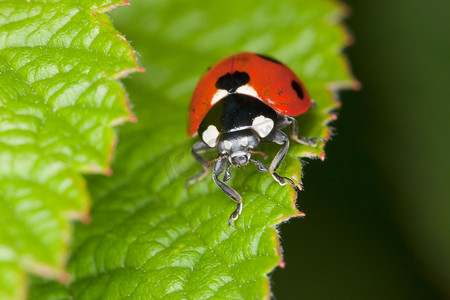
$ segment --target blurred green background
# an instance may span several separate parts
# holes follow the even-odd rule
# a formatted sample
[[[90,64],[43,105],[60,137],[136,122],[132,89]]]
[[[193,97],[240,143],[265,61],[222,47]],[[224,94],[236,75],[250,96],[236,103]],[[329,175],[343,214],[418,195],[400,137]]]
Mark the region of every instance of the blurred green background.
[[[449,82],[450,78],[450,1],[422,1],[400,0],[395,1],[347,0],[351,13],[346,22],[355,39],[355,44],[346,51],[356,76],[364,86],[360,92],[341,92],[343,105],[338,121],[333,124],[338,132],[326,148],[327,160],[323,163],[313,160],[304,170],[305,191],[300,194],[299,207],[307,215],[303,220],[295,219],[281,226],[284,254],[287,265],[285,270],[278,269],[272,274],[274,295],[279,299],[430,299],[450,298],[450,168],[450,139],[448,133],[450,126]]]
[[[304,171],[304,190],[299,197],[299,208],[308,215],[303,219],[294,219],[280,227],[281,237],[286,265],[285,269],[278,268],[271,274],[274,297],[278,299],[433,299],[450,298],[450,213],[449,164],[450,141],[448,137],[450,100],[448,94],[450,39],[450,0],[425,1],[401,0],[394,1],[378,0],[346,0],[351,12],[346,22],[355,39],[355,44],[346,50],[354,73],[364,86],[359,92],[349,91],[340,93],[343,104],[338,120],[332,124],[337,133],[327,146],[325,162],[309,161]],[[118,29],[125,33],[118,22]]]

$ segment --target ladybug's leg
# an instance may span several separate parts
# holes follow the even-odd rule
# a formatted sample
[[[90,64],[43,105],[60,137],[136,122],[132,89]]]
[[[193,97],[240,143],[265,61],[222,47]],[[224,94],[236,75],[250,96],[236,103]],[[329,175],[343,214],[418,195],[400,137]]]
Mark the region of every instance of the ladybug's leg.
[[[295,141],[301,144],[305,145],[309,145],[315,147],[317,146],[317,141],[325,142],[322,138],[315,137],[311,138],[301,137],[298,136],[298,126],[297,121],[294,117],[286,116],[291,125],[290,132],[290,137]]]
[[[290,143],[288,138],[284,132],[276,130],[264,139],[266,141],[275,143],[283,146],[276,155],[273,160],[269,168],[269,172],[271,173],[273,177],[280,185],[284,185],[288,183],[295,188],[295,183],[291,179],[287,177],[283,177],[276,173],[275,172],[280,165],[288,151]]]
[[[195,143],[191,148],[191,152],[194,158],[202,165],[203,168],[204,169],[187,180],[186,184],[186,188],[191,184],[195,182],[196,181],[201,180],[208,174],[210,170],[210,166],[208,165],[208,161],[203,157],[198,154],[201,153],[213,150],[214,148],[209,147],[207,144],[200,140]]]
[[[286,185],[286,180],[291,186],[295,187],[295,183],[289,178],[280,176],[280,175],[274,172],[271,172],[272,176],[274,177],[276,181],[282,185]],[[255,159],[252,158],[249,160],[257,165],[257,170],[260,172],[267,172],[270,170],[266,166],[259,161]]]
[[[231,179],[231,175],[230,170],[232,166],[232,164],[228,162],[225,172],[223,179],[224,182],[226,182]]]
[[[236,220],[241,213],[242,209],[242,197],[233,189],[227,185],[223,182],[219,180],[218,176],[226,171],[228,163],[227,158],[223,158],[216,161],[213,168],[213,179],[218,186],[233,200],[238,204],[234,212],[230,215],[228,223],[231,227],[232,221]]]
[[[266,166],[259,161],[255,159],[251,158],[250,157],[250,161],[256,164],[257,166],[257,170],[260,172],[268,172],[269,170]]]

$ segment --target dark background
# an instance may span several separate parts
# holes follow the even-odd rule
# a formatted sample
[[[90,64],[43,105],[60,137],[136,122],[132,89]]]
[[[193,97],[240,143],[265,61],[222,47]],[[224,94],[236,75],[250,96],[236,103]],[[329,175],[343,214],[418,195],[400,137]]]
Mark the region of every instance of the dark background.
[[[450,298],[450,159],[450,139],[448,133],[450,126],[449,82],[450,78],[450,1],[378,0],[348,0],[351,16],[345,21],[355,38],[355,44],[346,50],[356,76],[364,86],[359,92],[347,91],[340,93],[343,104],[338,121],[332,124],[338,132],[326,148],[327,158],[325,162],[310,161],[304,169],[304,191],[299,196],[299,207],[307,216],[303,219],[294,219],[280,228],[286,266],[284,270],[278,268],[272,274],[274,295],[278,299],[431,299]]]

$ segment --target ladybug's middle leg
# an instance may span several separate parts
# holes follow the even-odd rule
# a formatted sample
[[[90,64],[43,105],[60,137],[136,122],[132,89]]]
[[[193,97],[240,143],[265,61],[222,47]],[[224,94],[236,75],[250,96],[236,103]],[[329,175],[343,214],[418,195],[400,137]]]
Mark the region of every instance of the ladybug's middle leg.
[[[287,120],[289,121],[291,125],[290,130],[290,137],[295,141],[301,144],[316,147],[317,145],[317,141],[325,142],[324,141],[324,139],[317,137],[309,138],[303,137],[299,137],[298,134],[298,126],[297,121],[294,117],[286,116]]]
[[[242,209],[242,197],[233,189],[227,185],[218,178],[219,175],[225,172],[229,172],[227,170],[228,161],[227,158],[223,158],[216,161],[213,168],[213,179],[218,186],[233,200],[237,203],[237,206],[233,213],[230,215],[228,223],[231,227],[232,221],[236,220],[241,213]]]
[[[188,186],[196,181],[201,180],[208,174],[210,170],[210,166],[208,161],[203,157],[199,154],[201,153],[213,150],[215,149],[210,147],[207,144],[200,140],[195,143],[191,148],[191,152],[194,158],[202,165],[203,169],[203,170],[191,177],[186,181],[185,187],[187,188]]]

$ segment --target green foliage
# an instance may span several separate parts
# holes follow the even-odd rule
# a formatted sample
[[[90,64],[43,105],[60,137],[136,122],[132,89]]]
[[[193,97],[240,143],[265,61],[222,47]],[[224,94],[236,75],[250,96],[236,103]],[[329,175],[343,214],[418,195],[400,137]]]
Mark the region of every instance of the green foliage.
[[[67,280],[64,269],[67,250],[72,231],[70,219],[86,218],[89,207],[89,198],[84,180],[79,172],[100,173],[108,172],[115,136],[112,126],[133,118],[128,109],[124,89],[115,79],[134,71],[137,67],[133,51],[123,37],[113,28],[108,17],[99,12],[117,6],[121,1],[40,1],[10,0],[0,2],[0,298],[22,298],[25,294],[26,279],[24,271]]]
[[[269,54],[284,61],[294,68],[305,82],[318,105],[316,109],[299,118],[302,135],[329,138],[329,129],[325,126],[331,119],[329,112],[338,106],[327,88],[330,84],[349,85],[353,82],[340,51],[346,41],[346,34],[342,26],[335,25],[342,13],[341,6],[329,1],[276,1],[254,2],[231,1],[223,5],[198,0],[182,3],[154,1],[138,1],[129,9],[122,9],[117,16],[118,26],[128,37],[142,57],[142,61],[148,72],[127,82],[139,122],[121,127],[120,140],[113,167],[115,173],[111,178],[93,177],[88,180],[93,199],[92,222],[89,226],[77,224],[69,269],[74,278],[68,292],[77,299],[122,298],[129,296],[133,298],[198,299],[209,298],[251,299],[269,297],[269,286],[266,274],[278,264],[283,265],[275,225],[299,213],[295,207],[295,192],[289,187],[281,187],[267,174],[258,173],[252,166],[238,172],[234,171],[230,185],[242,194],[244,201],[243,213],[230,229],[227,224],[228,217],[236,205],[208,178],[191,186],[187,192],[184,188],[185,179],[201,169],[188,153],[193,141],[186,137],[186,115],[191,93],[199,77],[206,68],[222,57],[238,51],[251,51]],[[293,144],[289,156],[280,168],[280,174],[300,179],[301,166],[296,157],[317,157],[323,153],[322,145],[316,148]],[[278,147],[268,146],[262,149],[273,155]]]
[[[270,292],[266,274],[278,264],[283,265],[275,225],[291,217],[300,215],[295,206],[295,192],[289,187],[281,187],[267,174],[257,173],[253,167],[234,172],[230,183],[244,198],[244,211],[232,228],[227,225],[228,217],[236,205],[207,178],[185,190],[185,180],[201,168],[188,154],[193,141],[185,136],[186,118],[190,95],[199,77],[207,67],[222,57],[238,51],[253,51],[271,55],[287,63],[301,76],[317,104],[317,108],[298,118],[302,136],[329,137],[328,122],[332,119],[329,113],[338,106],[328,89],[331,83],[343,86],[353,83],[340,52],[346,41],[346,32],[337,24],[343,9],[334,2],[323,0],[245,2],[234,0],[224,3],[197,1],[139,1],[131,8],[121,10],[117,20],[120,30],[125,32],[142,57],[142,62],[149,72],[127,81],[139,122],[120,128],[120,142],[113,165],[114,175],[110,178],[92,176],[87,180],[92,200],[91,225],[77,224],[68,267],[72,280],[68,290],[55,282],[36,282],[30,295],[34,299],[59,299],[71,296],[76,299],[131,298],[199,299],[211,297],[220,298],[267,298]],[[35,128],[51,128],[33,135],[32,143],[6,143],[4,154],[17,155],[24,146],[26,157],[3,159],[18,171],[3,170],[4,175],[17,174],[9,181],[35,181],[48,183],[48,188],[18,185],[12,192],[27,191],[34,201],[53,207],[60,204],[56,213],[85,210],[87,196],[77,171],[107,171],[109,146],[114,136],[109,125],[130,117],[123,105],[124,94],[117,82],[110,80],[136,68],[132,50],[109,25],[108,18],[96,12],[108,10],[115,3],[95,0],[96,6],[87,1],[61,1],[51,4],[8,1],[5,6],[24,9],[20,14],[6,14],[9,27],[19,16],[31,23],[37,19],[27,5],[43,6],[36,10],[38,16],[47,10],[54,12],[44,18],[45,24],[55,22],[61,25],[57,30],[48,25],[37,31],[22,25],[15,31],[9,28],[2,41],[16,34],[14,41],[36,41],[44,44],[27,50],[32,53],[51,42],[58,43],[59,50],[46,49],[43,62],[36,63],[34,69],[27,69],[20,55],[13,55],[10,44],[1,47],[0,58],[6,61],[1,83],[14,84],[20,82],[31,90],[23,94],[37,97],[31,101],[17,101],[18,94],[8,102],[45,105],[42,112],[36,108],[31,115],[44,120],[58,119],[47,127],[42,120]],[[280,174],[300,180],[301,166],[296,157],[317,157],[323,155],[323,144],[316,148],[293,145],[287,158],[280,168]],[[95,31],[67,29],[60,20],[99,29]],[[93,92],[81,83],[88,80],[106,82],[108,88],[93,88]],[[19,38],[22,30],[27,34],[42,33],[39,38]],[[273,156],[278,147],[270,145],[261,149]],[[53,256],[43,261],[48,265],[59,266]],[[48,59],[54,59],[57,68],[45,68]],[[102,27],[105,33],[103,38],[92,38]],[[96,45],[95,51],[75,52],[90,47]],[[66,28],[68,37],[57,36]],[[58,78],[66,73],[74,80]],[[61,232],[68,232],[68,226],[62,218],[65,227]],[[75,208],[69,203],[84,203]],[[6,73],[13,65],[15,73]],[[26,240],[14,235],[17,242]],[[32,172],[26,172],[26,162]],[[50,173],[44,164],[52,166]],[[10,114],[21,110],[9,109]],[[56,252],[47,250],[42,255]]]

